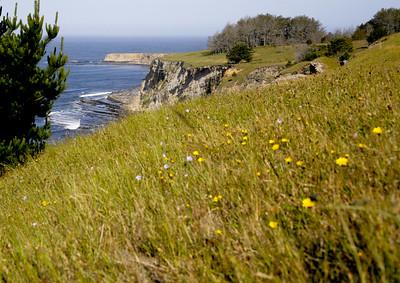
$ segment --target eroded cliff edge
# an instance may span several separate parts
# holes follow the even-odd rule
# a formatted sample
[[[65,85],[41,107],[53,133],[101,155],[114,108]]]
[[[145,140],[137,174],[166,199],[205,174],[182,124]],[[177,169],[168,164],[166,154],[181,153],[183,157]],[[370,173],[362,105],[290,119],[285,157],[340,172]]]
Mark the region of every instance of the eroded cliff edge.
[[[229,66],[223,66],[188,67],[182,62],[172,62],[156,59],[151,63],[149,72],[144,81],[139,92],[140,101],[136,107],[137,110],[150,109],[156,108],[165,104],[170,104],[190,98],[201,96],[206,96],[212,94],[220,84],[223,78],[225,73],[229,68]]]
[[[208,96],[215,92],[221,84],[225,76],[228,80],[230,76],[238,70],[228,65],[218,65],[199,67],[192,67],[188,66],[183,62],[169,61],[161,59],[157,59],[151,62],[149,71],[138,92],[130,92],[127,98],[128,103],[123,102],[126,108],[129,112],[133,112],[157,108],[163,105],[171,104],[198,96]],[[280,83],[290,80],[302,78],[323,72],[323,64],[315,62],[311,62],[294,73],[283,73],[284,66],[275,65],[258,68],[247,76],[246,80],[238,86],[244,89],[263,86],[274,83]],[[117,101],[122,99],[116,97]]]

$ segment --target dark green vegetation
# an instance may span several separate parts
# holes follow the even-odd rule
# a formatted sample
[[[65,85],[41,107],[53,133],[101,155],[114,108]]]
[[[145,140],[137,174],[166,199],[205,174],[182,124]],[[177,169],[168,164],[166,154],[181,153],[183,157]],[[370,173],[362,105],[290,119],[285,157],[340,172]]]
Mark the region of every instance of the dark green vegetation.
[[[238,43],[232,47],[227,53],[226,56],[228,60],[228,63],[232,63],[235,64],[239,63],[243,60],[246,62],[250,62],[252,59],[253,55],[253,51],[251,47],[248,47],[248,45],[244,43]]]
[[[335,38],[329,43],[328,47],[328,51],[327,55],[330,56],[337,56],[341,61],[344,60],[348,60],[350,57],[350,55],[353,51],[353,44],[351,38],[340,37],[339,38]]]
[[[285,82],[257,90],[223,93],[128,117],[89,137],[80,137],[55,147],[50,147],[39,158],[9,172],[0,179],[0,278],[7,282],[127,282],[131,281],[200,282],[398,282],[400,278],[400,147],[400,35],[395,35],[380,44],[361,51],[344,67],[302,80]]]
[[[37,65],[46,53],[46,46],[58,35],[57,19],[55,25],[46,25],[46,36],[43,38],[43,17],[39,17],[39,2],[35,1],[35,13],[28,16],[26,24],[18,20],[16,16],[12,17],[3,17],[0,22],[0,142],[0,175],[6,165],[13,165],[25,161],[27,157],[35,155],[43,149],[51,131],[47,118],[53,102],[65,88],[67,73],[63,67],[68,58],[61,52],[57,53],[56,49],[47,56],[48,67],[41,68]],[[43,118],[43,126],[36,125],[36,118]]]
[[[312,18],[304,16],[300,16],[292,18],[288,18],[267,14],[251,18],[245,18],[240,20],[235,24],[228,24],[223,31],[214,35],[209,41],[209,49],[215,53],[227,52],[240,41],[251,47],[274,45],[282,45],[304,43],[320,42],[325,33],[320,22]]]
[[[361,24],[356,30],[353,35],[353,39],[358,40],[363,39],[367,39],[370,44],[383,37],[395,33],[400,32],[400,9],[389,8],[391,9],[383,9],[378,12],[371,20],[364,24]]]

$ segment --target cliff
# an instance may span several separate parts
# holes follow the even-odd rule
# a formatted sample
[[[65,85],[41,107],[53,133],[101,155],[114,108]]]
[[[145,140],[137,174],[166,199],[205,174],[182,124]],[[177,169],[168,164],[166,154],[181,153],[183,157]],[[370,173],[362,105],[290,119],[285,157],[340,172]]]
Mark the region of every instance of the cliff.
[[[146,65],[151,65],[152,62],[156,59],[163,57],[168,54],[158,53],[110,53],[112,54],[107,54],[104,59],[104,62],[123,63],[129,64]]]
[[[226,66],[189,67],[185,67],[184,62],[170,62],[157,59],[152,62],[148,75],[142,84],[139,94],[140,96],[140,102],[139,109],[154,108],[164,104],[170,104],[193,97],[210,95],[218,87],[222,80],[225,73],[230,67]]]

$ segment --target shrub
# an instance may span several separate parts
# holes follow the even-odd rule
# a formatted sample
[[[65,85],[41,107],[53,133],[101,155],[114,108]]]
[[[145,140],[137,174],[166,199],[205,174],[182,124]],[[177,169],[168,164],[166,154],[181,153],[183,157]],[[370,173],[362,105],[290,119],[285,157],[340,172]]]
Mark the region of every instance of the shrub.
[[[345,61],[350,59],[351,55],[347,52],[344,53],[344,54],[339,57],[340,62],[341,61]]]
[[[299,48],[297,51],[296,55],[297,61],[313,61],[313,60],[322,56],[326,53],[326,47],[324,46],[314,46],[310,47],[307,47]]]
[[[226,56],[228,60],[229,64],[230,63],[236,64],[239,63],[243,60],[247,62],[249,62],[252,60],[253,52],[251,48],[249,47],[244,43],[238,43],[232,47],[229,51]]]
[[[327,55],[330,56],[339,56],[339,57],[346,53],[350,54],[353,50],[353,46],[352,41],[350,38],[344,37],[337,37],[330,41],[329,45],[328,46],[328,51]]]
[[[61,52],[57,53],[56,47],[47,57],[47,65],[44,69],[38,66],[39,62],[46,54],[46,48],[51,41],[57,37],[59,30],[57,22],[53,25],[46,24],[45,28],[47,36],[43,37],[43,26],[44,18],[39,16],[39,1],[35,1],[35,13],[28,15],[26,25],[21,21],[17,21],[16,11],[14,17],[4,16],[0,22],[0,93],[1,97],[0,104],[0,175],[6,165],[12,165],[26,161],[26,157],[35,155],[44,149],[45,143],[50,134],[50,128],[48,116],[54,101],[65,88],[67,73],[64,68],[68,58]],[[44,120],[43,126],[39,126],[35,123],[39,117]]]

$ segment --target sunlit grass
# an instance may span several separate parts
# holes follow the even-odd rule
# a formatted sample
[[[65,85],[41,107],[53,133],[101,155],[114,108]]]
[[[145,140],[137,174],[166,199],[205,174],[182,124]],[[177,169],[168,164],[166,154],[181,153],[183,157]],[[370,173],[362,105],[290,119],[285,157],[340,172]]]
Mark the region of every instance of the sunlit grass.
[[[226,77],[222,83],[223,88],[233,86],[238,83],[242,83],[250,73],[258,68],[273,65],[286,65],[289,61],[293,62],[295,59],[295,54],[296,46],[269,46],[265,47],[258,47],[254,48],[253,59],[251,62],[242,62],[239,64],[235,65],[236,72],[235,76]],[[205,51],[201,51],[185,53],[172,54],[165,57],[163,59],[171,61],[184,61],[187,67],[197,67],[215,65],[223,65],[228,64],[225,53],[221,54],[211,54],[206,49]]]
[[[128,117],[89,137],[80,137],[49,148],[39,158],[9,172],[0,179],[0,274],[6,282],[108,281],[234,282],[283,282],[372,281],[395,282],[400,280],[400,205],[399,177],[400,37],[396,35],[381,45],[361,53],[346,66],[319,76],[270,86],[260,90],[224,93]]]

